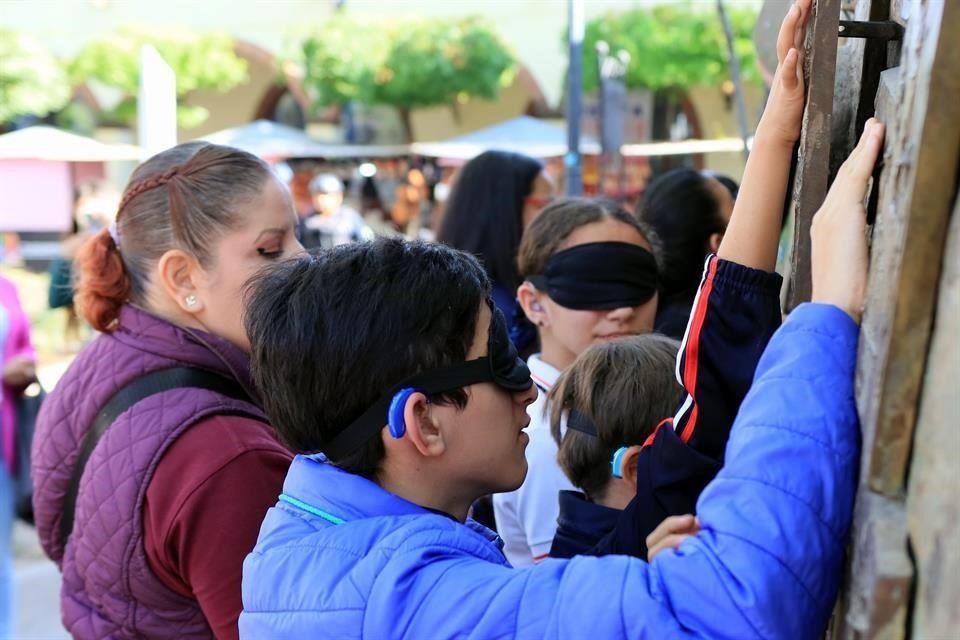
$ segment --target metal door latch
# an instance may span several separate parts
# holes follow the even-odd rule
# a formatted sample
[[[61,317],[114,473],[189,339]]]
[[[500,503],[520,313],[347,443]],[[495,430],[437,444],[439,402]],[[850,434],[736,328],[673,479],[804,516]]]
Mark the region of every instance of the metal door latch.
[[[841,20],[839,24],[838,37],[845,38],[860,38],[872,40],[891,41],[900,41],[903,36],[903,26],[894,21],[845,21]]]

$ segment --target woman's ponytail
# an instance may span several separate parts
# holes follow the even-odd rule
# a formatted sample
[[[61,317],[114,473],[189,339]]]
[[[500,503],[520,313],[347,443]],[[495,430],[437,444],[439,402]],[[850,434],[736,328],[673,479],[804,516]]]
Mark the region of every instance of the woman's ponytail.
[[[116,326],[121,306],[129,299],[130,285],[118,247],[107,229],[103,229],[84,243],[78,251],[75,260],[77,271],[76,307],[79,313],[99,332],[111,332]]]

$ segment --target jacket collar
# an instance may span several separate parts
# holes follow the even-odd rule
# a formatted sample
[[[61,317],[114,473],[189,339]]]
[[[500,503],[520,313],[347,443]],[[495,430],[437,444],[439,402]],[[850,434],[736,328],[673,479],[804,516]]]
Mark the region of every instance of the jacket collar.
[[[328,462],[323,454],[296,455],[287,474],[283,489],[284,495],[325,514],[323,518],[331,522],[348,522],[367,518],[416,515],[439,515],[435,511],[419,506],[385,490],[374,482],[338,468]],[[469,518],[464,525],[490,542],[502,548],[502,542],[497,534]],[[450,517],[444,514],[440,517]]]
[[[601,505],[587,500],[584,494],[576,491],[562,490],[559,494],[559,510],[557,535],[584,545],[584,550],[591,548],[615,528],[621,515],[622,511]]]
[[[533,354],[528,359],[527,364],[531,372],[531,376],[536,384],[542,391],[547,392],[556,384],[561,372],[541,359],[539,354]]]
[[[119,316],[119,327],[109,335],[128,347],[164,358],[176,360],[185,365],[203,368],[234,378],[246,388],[253,398],[257,398],[250,371],[250,359],[248,354],[224,338],[202,331],[181,327],[128,303],[121,308]]]

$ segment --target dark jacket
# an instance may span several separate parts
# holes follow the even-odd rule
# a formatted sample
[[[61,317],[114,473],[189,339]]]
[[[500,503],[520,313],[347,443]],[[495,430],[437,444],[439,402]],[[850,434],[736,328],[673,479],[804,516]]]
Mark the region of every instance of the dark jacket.
[[[587,553],[615,528],[621,514],[620,510],[604,506],[590,501],[582,492],[564,490],[559,493],[559,513],[557,521],[557,529],[550,552],[550,557],[569,558]]]
[[[736,415],[753,381],[758,363],[768,343],[782,321],[779,298],[782,279],[778,274],[752,269],[711,256],[708,260],[678,359],[677,376],[686,391],[675,418],[664,422],[646,442],[639,458],[637,495],[622,513],[616,526],[590,551],[591,555],[623,554],[647,558],[646,537],[668,516],[695,513],[698,497],[724,464],[724,453]]]

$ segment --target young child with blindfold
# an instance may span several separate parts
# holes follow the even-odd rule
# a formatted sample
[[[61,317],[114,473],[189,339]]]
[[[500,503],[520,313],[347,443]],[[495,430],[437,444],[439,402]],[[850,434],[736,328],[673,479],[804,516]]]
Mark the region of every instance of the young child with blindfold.
[[[516,294],[525,317],[536,326],[541,352],[531,355],[527,362],[540,395],[530,409],[529,445],[526,452],[529,469],[525,483],[516,491],[495,495],[493,500],[497,529],[504,542],[504,553],[514,566],[525,566],[544,559],[549,554],[557,523],[559,491],[574,489],[556,462],[557,447],[550,434],[546,396],[560,374],[585,349],[593,344],[652,331],[657,301],[657,266],[650,234],[634,216],[614,202],[600,199],[569,199],[547,206],[525,231],[519,251],[519,272],[524,281]]]
[[[577,490],[560,491],[557,529],[550,551],[550,557],[571,557],[588,552],[615,528],[623,510],[637,494],[636,457],[628,446],[642,444],[661,420],[675,410],[680,389],[674,373],[680,343],[665,336],[649,334],[591,346],[561,375],[549,394],[551,434],[559,445],[558,464]]]

